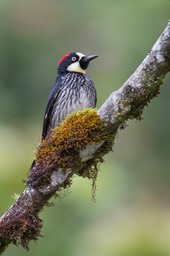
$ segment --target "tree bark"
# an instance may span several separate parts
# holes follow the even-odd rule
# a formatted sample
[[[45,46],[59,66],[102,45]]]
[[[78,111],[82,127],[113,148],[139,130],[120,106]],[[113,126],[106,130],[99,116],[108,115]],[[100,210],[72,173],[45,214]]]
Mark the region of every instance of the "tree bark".
[[[144,60],[127,81],[116,91],[112,93],[106,101],[99,109],[97,113],[102,121],[102,130],[105,126],[108,137],[103,137],[95,142],[91,143],[88,139],[83,143],[79,150],[79,161],[75,160],[71,163],[67,164],[63,167],[65,163],[61,165],[57,162],[53,161],[40,164],[40,158],[30,170],[28,178],[26,182],[26,189],[16,201],[0,219],[0,254],[4,251],[11,242],[17,245],[21,244],[24,248],[28,249],[29,240],[38,240],[42,226],[42,221],[38,216],[43,207],[47,205],[50,198],[63,188],[71,185],[71,178],[75,173],[81,176],[93,178],[98,174],[95,170],[94,158],[98,161],[102,161],[102,156],[110,150],[118,129],[122,128],[128,119],[140,119],[143,109],[150,101],[154,97],[159,94],[160,87],[166,74],[170,71],[170,21],[167,26]],[[89,129],[88,134],[95,136],[97,130],[89,125]],[[90,168],[91,164],[94,167],[89,173],[84,170]],[[50,137],[44,147],[48,148]],[[69,151],[73,155],[73,148]],[[70,155],[67,155],[67,159],[70,159]],[[100,132],[96,137],[99,136]]]

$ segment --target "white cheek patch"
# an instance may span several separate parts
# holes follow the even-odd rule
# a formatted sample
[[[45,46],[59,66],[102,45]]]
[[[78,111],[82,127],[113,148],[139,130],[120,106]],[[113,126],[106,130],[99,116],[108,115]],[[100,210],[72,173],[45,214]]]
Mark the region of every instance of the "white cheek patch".
[[[74,63],[73,63],[68,66],[67,70],[71,72],[77,72],[85,74],[87,72],[81,68],[79,64],[79,61],[78,61]]]

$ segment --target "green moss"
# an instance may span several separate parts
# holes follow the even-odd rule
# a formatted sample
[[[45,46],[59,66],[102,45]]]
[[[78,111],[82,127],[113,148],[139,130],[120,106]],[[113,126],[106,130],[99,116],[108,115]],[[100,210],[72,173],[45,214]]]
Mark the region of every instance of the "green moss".
[[[55,171],[60,167],[65,172],[70,169],[72,170],[72,174],[75,173],[83,177],[88,177],[86,178],[92,179],[93,188],[95,188],[95,181],[97,177],[99,163],[103,161],[102,156],[111,150],[114,138],[113,135],[113,131],[108,123],[107,126],[104,121],[100,119],[100,117],[97,113],[95,109],[85,109],[85,110],[76,112],[67,117],[66,120],[61,123],[60,126],[55,129],[49,134],[48,134],[46,139],[42,141],[37,149],[35,163],[36,161],[36,167],[31,169],[28,177],[27,184],[30,184],[38,189],[39,188],[44,186],[50,184],[51,180],[51,174]],[[92,158],[86,162],[82,162],[80,155],[80,151],[84,149],[88,145],[94,145],[102,143],[103,143],[101,147],[97,149]],[[71,185],[71,177],[70,175],[65,183],[60,186],[65,188]]]
[[[103,121],[99,117],[94,109],[88,109],[74,113],[66,118],[65,122],[62,122],[60,126],[53,130],[51,135],[47,139],[42,141],[36,153],[36,161],[41,165],[49,165],[56,162],[58,166],[64,168],[64,169],[68,168],[72,168],[79,163],[81,160],[79,156],[79,151],[84,148],[88,144],[97,144],[106,139],[107,135],[105,130]]]

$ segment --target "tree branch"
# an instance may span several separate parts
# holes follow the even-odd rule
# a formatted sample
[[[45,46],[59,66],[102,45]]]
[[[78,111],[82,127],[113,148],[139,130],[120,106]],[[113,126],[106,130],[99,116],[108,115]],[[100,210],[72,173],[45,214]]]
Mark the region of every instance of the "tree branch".
[[[126,81],[120,89],[112,93],[106,101],[97,112],[94,110],[87,110],[74,114],[70,117],[58,128],[48,136],[46,140],[42,142],[37,151],[36,156],[35,165],[30,169],[25,190],[17,200],[0,219],[0,253],[2,253],[10,243],[19,244],[28,249],[29,240],[38,240],[42,226],[42,222],[38,215],[44,206],[48,205],[48,201],[53,195],[57,195],[59,191],[71,185],[71,178],[75,173],[83,177],[91,178],[95,182],[97,174],[97,163],[102,161],[102,157],[111,149],[118,129],[122,128],[125,123],[128,119],[140,119],[143,109],[150,101],[154,97],[159,93],[160,87],[166,74],[170,71],[170,21],[164,31],[146,57],[130,78]]]

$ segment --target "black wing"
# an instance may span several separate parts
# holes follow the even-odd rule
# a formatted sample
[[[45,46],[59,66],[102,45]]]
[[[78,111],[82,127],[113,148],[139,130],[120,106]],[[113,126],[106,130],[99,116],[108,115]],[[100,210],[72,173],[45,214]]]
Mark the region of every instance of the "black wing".
[[[45,112],[43,124],[42,137],[43,140],[46,136],[48,131],[51,118],[51,116],[53,108],[55,102],[57,97],[60,90],[60,87],[61,83],[60,79],[57,79],[56,82],[53,87],[51,91],[49,96],[48,101]]]

